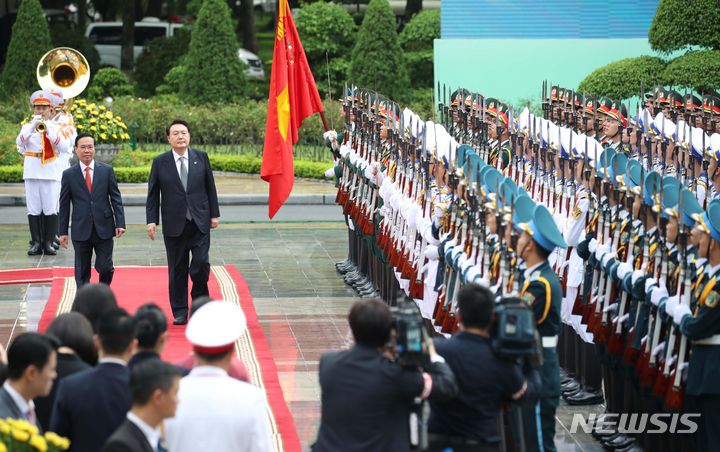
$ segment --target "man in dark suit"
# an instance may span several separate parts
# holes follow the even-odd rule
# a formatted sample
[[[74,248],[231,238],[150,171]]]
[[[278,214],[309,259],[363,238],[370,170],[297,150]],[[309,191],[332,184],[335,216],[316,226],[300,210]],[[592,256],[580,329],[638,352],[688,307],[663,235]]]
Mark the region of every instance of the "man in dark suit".
[[[56,357],[55,346],[48,338],[36,333],[23,333],[16,337],[8,349],[8,378],[0,389],[0,418],[24,419],[33,425],[40,427],[37,421],[33,399],[42,396],[47,396],[50,392],[53,382],[56,377]]]
[[[162,211],[163,234],[168,262],[169,282],[169,297],[175,325],[187,324],[188,310],[188,272],[193,282],[191,294],[192,299],[208,295],[210,231],[218,226],[220,213],[213,173],[207,154],[201,151],[189,148],[190,136],[188,124],[184,120],[176,119],[165,130],[172,149],[156,157],[153,161],[149,180],[146,207],[147,232],[150,239],[154,240]]]
[[[110,285],[114,271],[112,258],[113,246],[113,237],[121,237],[125,231],[125,220],[122,199],[112,166],[94,160],[95,151],[93,135],[84,133],[78,135],[75,142],[75,151],[80,162],[63,172],[61,184],[59,220],[60,245],[67,249],[71,204],[72,206],[72,239],[75,252],[75,278],[78,287],[89,283],[93,249],[96,255],[95,267],[99,274],[99,281]]]
[[[98,328],[100,359],[97,367],[67,377],[60,382],[57,393],[50,421],[50,430],[71,440],[70,452],[96,452],[101,450],[106,441],[121,424],[131,406],[130,383],[130,375],[126,364],[136,347],[135,330],[135,320],[120,308],[114,308],[103,314],[99,319]]]
[[[161,435],[159,427],[163,420],[174,416],[178,402],[177,396],[181,374],[181,369],[162,361],[157,357],[140,362],[132,369],[130,387],[133,402],[132,409],[127,414],[127,418],[108,440],[102,450],[104,452],[154,452],[168,449]]]
[[[387,305],[380,299],[357,301],[350,310],[349,321],[356,345],[350,349],[326,353],[320,358],[319,377],[321,389],[321,421],[317,441],[312,447],[313,452],[342,451],[404,452],[410,450],[409,427],[410,411],[415,397],[438,399],[454,397],[458,390],[453,373],[429,343],[431,363],[424,372],[416,368],[405,368],[389,359],[389,352],[386,348],[391,336],[392,315]]]

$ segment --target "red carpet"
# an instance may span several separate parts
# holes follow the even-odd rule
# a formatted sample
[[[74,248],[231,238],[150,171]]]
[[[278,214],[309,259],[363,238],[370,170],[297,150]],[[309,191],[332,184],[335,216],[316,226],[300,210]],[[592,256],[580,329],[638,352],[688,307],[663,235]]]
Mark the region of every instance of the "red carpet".
[[[299,452],[301,448],[294,422],[283,396],[277,375],[277,370],[263,331],[258,321],[250,291],[241,274],[232,266],[213,266],[209,282],[209,291],[212,298],[233,302],[241,306],[247,319],[248,331],[236,342],[236,352],[247,368],[253,383],[266,391],[269,407],[268,414],[270,418],[277,451]],[[168,318],[173,319],[168,301],[167,268],[158,266],[118,266],[116,270],[112,286],[120,305],[132,314],[142,304],[152,301],[164,309]],[[18,269],[14,275],[10,272],[0,272],[0,284],[52,281],[51,293],[39,323],[39,331],[45,331],[56,315],[69,311],[76,290],[72,268]],[[169,325],[169,338],[162,356],[165,360],[174,361],[187,355],[191,348],[184,335],[185,327]],[[93,271],[93,281],[98,277]]]

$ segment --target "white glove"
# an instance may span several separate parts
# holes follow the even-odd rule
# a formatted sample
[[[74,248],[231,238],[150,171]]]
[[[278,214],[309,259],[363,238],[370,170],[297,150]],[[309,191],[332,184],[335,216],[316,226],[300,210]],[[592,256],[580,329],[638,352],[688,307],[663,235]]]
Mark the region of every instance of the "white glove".
[[[634,285],[640,277],[644,277],[645,275],[645,273],[641,270],[634,270],[632,275],[631,280],[632,284]]]
[[[657,282],[655,278],[647,278],[645,281],[645,292],[649,291],[649,288],[657,284]]]
[[[627,275],[628,274],[632,272],[632,267],[629,263],[625,262],[624,262],[620,264],[619,265],[617,269],[617,274],[620,280],[623,280]]]
[[[609,245],[601,244],[603,245],[598,245],[595,251],[595,255],[596,259],[601,261],[603,255],[608,253],[609,251],[610,253],[610,247]]]
[[[662,287],[657,287],[652,290],[651,295],[651,302],[654,306],[658,306],[660,301],[664,298],[668,298],[668,293],[666,288]]]
[[[480,275],[480,268],[474,265],[467,269],[467,271],[465,275],[466,283],[471,283],[475,281]]]
[[[474,283],[486,288],[489,286],[489,281],[488,279],[484,277],[479,276],[474,279]]]
[[[445,209],[441,206],[437,205],[435,205],[433,211],[433,218],[435,218],[439,219],[443,217],[445,213]]]
[[[601,261],[602,266],[605,267],[609,261],[611,259],[615,257],[615,253],[613,252],[607,252],[602,256]]]
[[[679,297],[676,295],[673,296],[668,298],[665,304],[665,311],[668,316],[672,316],[675,310],[679,304]]]
[[[691,311],[689,307],[683,304],[680,304],[674,311],[673,316],[673,320],[675,324],[679,326],[681,323],[683,318],[688,315],[691,315]]]
[[[598,245],[598,241],[594,238],[592,238],[589,243],[588,247],[590,252],[594,254],[596,250]]]
[[[337,139],[337,132],[334,130],[330,130],[323,133],[323,138],[327,140],[329,137],[331,141],[336,141]]]

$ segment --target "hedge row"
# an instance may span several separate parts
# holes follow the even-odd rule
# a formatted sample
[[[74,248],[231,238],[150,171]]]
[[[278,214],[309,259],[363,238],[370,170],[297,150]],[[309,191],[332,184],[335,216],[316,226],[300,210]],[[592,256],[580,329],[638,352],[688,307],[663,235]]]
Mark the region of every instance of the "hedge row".
[[[211,155],[210,159],[213,169],[217,171],[252,174],[259,174],[261,165],[261,158],[238,156],[215,156]],[[143,183],[148,181],[150,172],[150,166],[138,166],[136,167],[116,167],[115,171],[118,182],[129,183]],[[324,173],[329,167],[330,163],[299,161],[295,161],[295,176],[304,178],[325,179]],[[22,182],[23,169],[21,165],[0,166],[0,183],[18,183]]]

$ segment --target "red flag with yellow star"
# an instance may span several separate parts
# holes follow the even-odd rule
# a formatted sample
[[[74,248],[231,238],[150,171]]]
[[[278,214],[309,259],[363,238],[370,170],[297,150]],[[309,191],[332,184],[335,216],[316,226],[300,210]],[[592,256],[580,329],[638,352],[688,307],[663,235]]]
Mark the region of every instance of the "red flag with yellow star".
[[[294,163],[292,146],[298,141],[298,130],[305,118],[315,113],[323,111],[323,105],[319,94],[303,48],[293,21],[287,0],[279,0],[279,6],[271,75],[265,138],[261,171],[261,178],[269,183],[269,219],[273,217],[290,195],[294,179]]]

